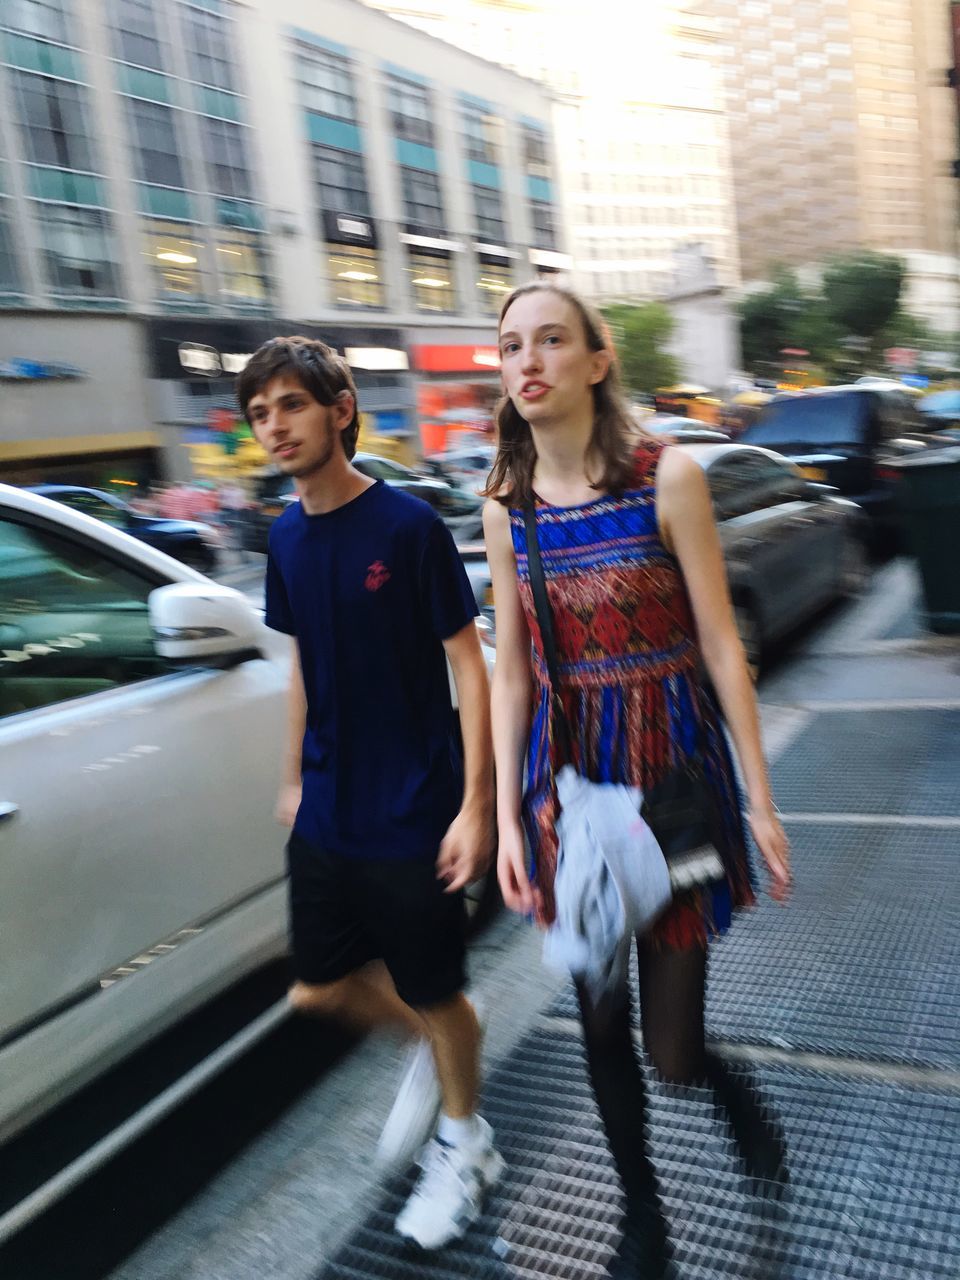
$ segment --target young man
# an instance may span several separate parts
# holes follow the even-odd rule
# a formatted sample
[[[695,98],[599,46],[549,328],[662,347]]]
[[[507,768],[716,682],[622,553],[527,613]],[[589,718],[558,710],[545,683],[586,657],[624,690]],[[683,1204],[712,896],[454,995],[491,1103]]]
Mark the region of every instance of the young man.
[[[289,737],[276,816],[293,829],[288,848],[294,981],[289,1000],[300,1011],[336,1015],[362,1026],[392,1026],[415,1038],[410,1068],[381,1140],[381,1158],[399,1163],[426,1141],[443,1104],[436,1136],[425,1150],[419,1182],[395,1224],[401,1235],[429,1250],[462,1236],[503,1167],[489,1125],[476,1114],[480,1028],[466,995],[463,887],[487,869],[493,850],[493,777],[487,677],[476,628],[474,596],[449,532],[427,504],[364,476],[351,466],[359,427],[356,390],[346,362],[320,342],[293,336],[269,341],[256,352],[237,381],[241,409],[275,466],[294,479],[300,500],[277,520],[270,533],[266,586],[266,622],[294,638],[289,699]],[[446,659],[450,662],[458,692],[464,759],[459,762]]]

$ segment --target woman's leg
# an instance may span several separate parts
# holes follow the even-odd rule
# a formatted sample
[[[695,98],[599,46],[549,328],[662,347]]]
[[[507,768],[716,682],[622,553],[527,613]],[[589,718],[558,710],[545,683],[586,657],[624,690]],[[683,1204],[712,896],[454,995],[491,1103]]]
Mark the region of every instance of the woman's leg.
[[[707,966],[707,947],[696,947],[686,950],[656,949],[641,937],[638,941],[642,1027],[645,1048],[658,1074],[666,1081],[678,1084],[708,1084],[726,1114],[748,1175],[759,1181],[783,1184],[787,1181],[786,1152],[782,1131],[776,1116],[764,1107],[753,1078],[746,1073],[731,1071],[719,1056],[705,1049],[704,1015]]]
[[[611,1266],[610,1276],[666,1276],[670,1254],[654,1170],[646,1152],[646,1103],[644,1078],[633,1045],[628,993],[626,989],[596,1004],[580,983],[577,987],[590,1081],[613,1158],[622,1183],[626,1201],[626,1221],[623,1241]]]
[[[706,1077],[706,1058],[704,1020],[707,961],[706,946],[679,950],[653,947],[644,936],[637,938],[639,968],[641,1023],[645,1050],[660,1078],[669,1083],[682,1084],[703,1083]]]

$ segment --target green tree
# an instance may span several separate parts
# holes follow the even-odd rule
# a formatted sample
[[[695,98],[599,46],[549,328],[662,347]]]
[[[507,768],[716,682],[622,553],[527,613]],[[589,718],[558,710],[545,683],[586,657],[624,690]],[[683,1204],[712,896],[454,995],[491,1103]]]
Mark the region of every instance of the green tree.
[[[641,305],[615,304],[604,310],[618,354],[625,385],[629,392],[651,394],[658,388],[675,383],[680,374],[677,359],[664,349],[673,333],[674,321],[667,307],[660,303],[649,303]]]
[[[862,337],[871,341],[892,322],[897,313],[906,269],[903,260],[894,256],[869,251],[834,256],[827,264],[822,280],[822,294],[827,315],[840,327],[844,334]]]
[[[826,368],[830,367],[842,332],[826,311],[822,297],[803,289],[792,271],[782,267],[774,269],[772,284],[743,298],[738,307],[741,326],[741,341],[744,366],[756,374],[768,376],[790,360],[782,354],[785,349],[797,348],[806,351],[812,360]]]

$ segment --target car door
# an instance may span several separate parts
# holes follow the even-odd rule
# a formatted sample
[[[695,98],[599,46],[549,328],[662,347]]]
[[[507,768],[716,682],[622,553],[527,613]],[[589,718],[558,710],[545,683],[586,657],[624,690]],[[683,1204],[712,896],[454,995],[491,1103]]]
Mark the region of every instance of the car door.
[[[821,575],[818,531],[819,519],[809,510],[815,505],[802,496],[803,482],[790,465],[762,453],[748,450],[726,454],[709,468],[708,476],[732,587],[748,590],[761,617],[763,633],[768,638],[782,634],[810,611],[814,585]]]
[[[176,668],[156,655],[148,618],[147,596],[168,580],[130,555],[50,519],[37,519],[0,506],[0,973],[0,1039],[14,1036],[123,972],[146,963],[144,952],[185,930],[198,929],[283,876],[282,840],[271,819],[283,722],[284,667],[279,657],[250,659],[229,670]]]
[[[788,460],[766,455],[754,455],[752,461],[754,482],[759,488],[769,511],[777,515],[779,535],[784,541],[783,555],[791,586],[787,612],[791,622],[797,622],[808,616],[834,593],[838,565],[842,552],[842,532],[834,511],[814,484],[810,483]]]

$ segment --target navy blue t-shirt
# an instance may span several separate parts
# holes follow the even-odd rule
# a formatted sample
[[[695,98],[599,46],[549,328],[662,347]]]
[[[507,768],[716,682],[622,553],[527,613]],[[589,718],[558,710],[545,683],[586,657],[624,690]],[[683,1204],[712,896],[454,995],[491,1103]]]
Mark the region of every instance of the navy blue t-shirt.
[[[469,581],[449,531],[428,504],[377,481],[350,502],[328,513],[307,515],[298,501],[276,521],[270,533],[266,583],[266,624],[297,638],[307,701],[307,718],[302,757],[303,793],[294,829],[301,837],[333,853],[363,857],[433,857],[462,800],[462,767],[455,737],[448,671],[442,643],[472,621],[477,611]]]

